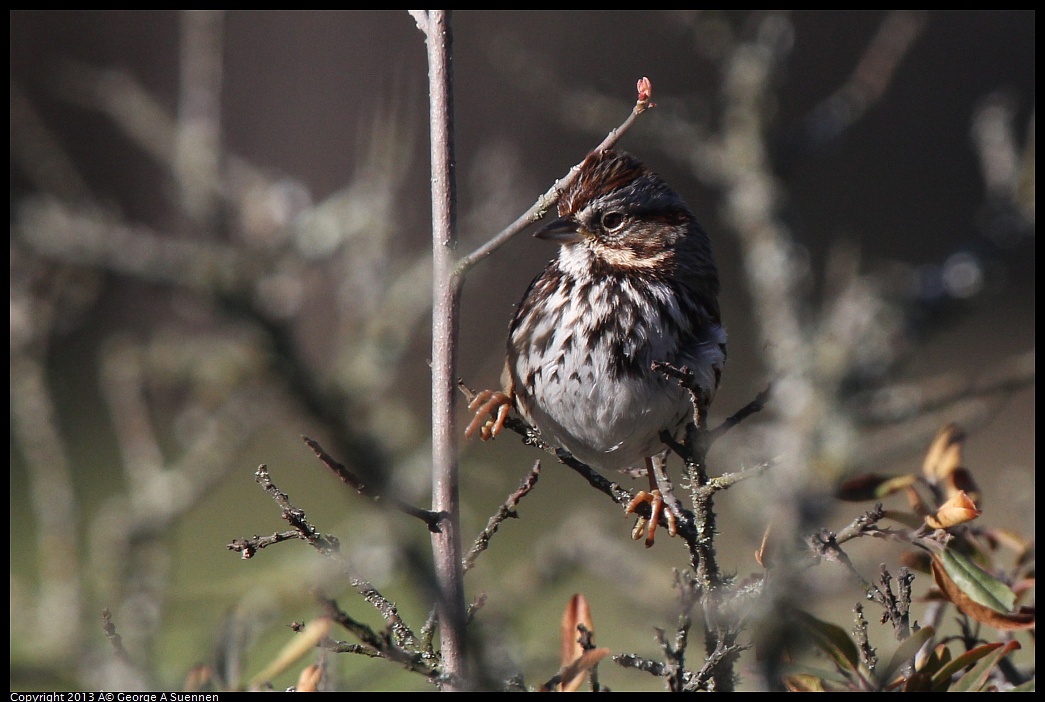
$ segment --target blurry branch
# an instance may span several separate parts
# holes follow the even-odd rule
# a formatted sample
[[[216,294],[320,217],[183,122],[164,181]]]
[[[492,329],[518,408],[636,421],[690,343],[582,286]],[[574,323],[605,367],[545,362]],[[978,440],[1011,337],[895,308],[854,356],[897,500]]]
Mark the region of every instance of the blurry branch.
[[[170,339],[147,346],[116,335],[107,342],[102,352],[101,387],[110,415],[126,480],[126,495],[107,499],[92,523],[90,557],[92,582],[112,605],[120,604],[130,650],[148,652],[162,633],[161,603],[168,601],[173,575],[169,532],[236,465],[235,457],[259,430],[280,417],[278,395],[267,387],[240,380],[230,371],[244,361],[231,352],[231,343],[216,341],[208,356],[209,367],[195,362],[203,348],[188,343],[180,347]],[[164,384],[209,384],[210,397],[196,397],[186,405],[178,419],[181,454],[174,460],[164,457],[147,399],[147,389]],[[176,359],[179,353],[185,354],[180,364]],[[208,372],[221,381],[208,380]]]
[[[56,89],[57,95],[63,99],[88,110],[100,112],[108,117],[140,148],[158,163],[169,167],[174,161],[174,148],[176,141],[176,121],[146,89],[130,75],[117,69],[102,69],[76,62],[65,64],[59,74]]]
[[[10,160],[23,171],[34,187],[44,192],[49,192],[67,201],[86,202],[91,198],[90,189],[86,181],[82,178],[55,134],[44,124],[30,100],[13,80],[10,84]]]
[[[790,50],[793,28],[787,15],[769,12],[760,19],[749,40],[738,42],[723,62],[721,92],[723,105],[722,130],[714,139],[717,144],[718,184],[724,196],[724,216],[739,243],[767,370],[773,381],[779,424],[772,426],[763,451],[780,461],[770,474],[771,487],[764,492],[767,503],[761,510],[767,521],[785,533],[806,532],[807,502],[821,490],[814,484],[824,477],[815,475],[817,435],[832,420],[823,397],[823,381],[816,377],[814,339],[805,326],[801,304],[802,274],[793,256],[791,236],[780,216],[780,188],[769,160],[769,110],[776,73]],[[760,629],[754,635],[763,649],[760,685],[769,688],[778,677],[779,647],[786,639],[781,613],[793,610],[796,593],[804,589],[792,568],[793,556],[786,545],[773,579],[768,582],[763,594]]]
[[[753,400],[725,420],[721,424],[709,431],[706,439],[708,448],[716,441],[751,415],[762,411],[772,392],[772,386],[768,385],[763,391],[759,392]]]
[[[81,586],[83,575],[79,544],[80,528],[80,507],[73,480],[66,443],[58,425],[43,363],[32,355],[12,349],[10,387],[11,434],[13,443],[17,444],[26,462],[29,486],[30,511],[34,524],[21,533],[35,536],[34,550],[39,560],[38,582],[32,620],[32,640],[39,653],[47,657],[62,658],[80,650],[83,633],[76,625],[83,615],[84,593]]]
[[[891,11],[882,21],[877,32],[866,47],[847,81],[825,100],[811,110],[804,121],[805,135],[815,147],[833,141],[860,120],[883,96],[892,82],[895,73],[926,26],[928,18],[924,11]]]
[[[1035,222],[1035,115],[1031,113],[1022,149],[1015,131],[1015,106],[1003,94],[992,94],[983,100],[982,105],[973,117],[972,130],[972,139],[980,160],[982,177],[989,203],[1013,211],[1031,228]],[[1001,222],[1002,227],[1011,227],[1012,223]],[[993,228],[998,225],[992,222],[987,225]],[[997,216],[1006,215],[1004,211]]]
[[[996,395],[1006,395],[1031,386],[1035,381],[1035,351],[1029,351],[1012,357],[1000,359],[994,367],[979,377],[970,378],[951,373],[911,383],[901,383],[877,389],[854,397],[852,401],[854,418],[863,425],[877,425],[907,422],[914,418],[927,414],[934,414],[958,404]],[[927,443],[924,437],[918,444]]]
[[[289,180],[274,180],[242,160],[226,154],[221,159],[224,180],[213,196],[220,196],[232,227],[221,241],[199,239],[209,227],[194,225],[195,238],[175,237],[139,224],[130,225],[95,205],[64,202],[44,197],[30,198],[22,205],[13,228],[19,242],[41,255],[73,265],[86,265],[214,298],[236,316],[258,324],[269,333],[284,371],[298,379],[287,387],[303,396],[307,406],[328,422],[343,445],[366,456],[363,462],[378,473],[386,460],[374,443],[344,425],[345,414],[366,414],[354,408],[359,396],[384,389],[410,338],[406,333],[428,308],[429,298],[418,285],[403,286],[403,280],[417,281],[416,275],[401,276],[384,263],[391,235],[395,231],[394,198],[387,193],[401,186],[407,141],[389,125],[395,122],[386,118],[352,184],[326,201],[311,207],[304,187]],[[75,97],[87,108],[104,110],[140,148],[173,173],[179,168],[178,125],[140,85],[124,74],[75,64],[65,67],[63,97]],[[329,325],[338,336],[339,356],[322,384],[297,347],[293,327],[303,313],[302,277],[309,262],[327,260],[340,268],[334,272],[346,299]],[[207,146],[189,138],[183,148],[195,152]],[[197,111],[212,109],[202,96]],[[381,314],[368,314],[370,306],[382,306]],[[410,268],[424,267],[424,255]],[[358,333],[362,323],[370,325],[365,334]],[[213,124],[217,115],[199,118]],[[184,157],[193,162],[209,157]],[[351,255],[344,247],[354,241]]]
[[[71,265],[94,267],[154,283],[175,286],[199,293],[228,293],[245,287],[252,273],[249,261],[241,250],[223,243],[176,239],[138,224],[129,225],[95,207],[83,207],[44,197],[39,197],[23,203],[18,211],[13,233],[39,255]]]
[[[850,471],[873,470],[911,454],[912,450],[923,446],[939,429],[943,422],[956,422],[971,429],[979,428],[997,418],[1000,408],[1010,393],[1018,389],[1031,387],[1035,382],[1032,369],[1030,374],[1012,378],[1005,388],[997,387],[990,389],[983,387],[975,390],[967,397],[949,394],[945,401],[934,407],[926,406],[924,410],[914,411],[904,420],[897,419],[882,425],[874,431],[873,437],[858,454],[850,458],[847,467]],[[965,383],[952,375],[911,384],[908,388],[892,388],[911,391],[916,397],[941,380],[945,386],[957,387]],[[1011,368],[1015,359],[1006,359],[1002,364]],[[1030,351],[1025,357],[1033,358],[1034,352]]]
[[[46,359],[52,348],[51,330],[66,324],[92,302],[97,290],[92,277],[56,271],[12,245],[10,261],[10,428],[13,454],[16,450],[24,460],[29,498],[24,513],[32,521],[17,532],[26,549],[35,556],[38,569],[29,602],[21,602],[12,594],[12,632],[22,631],[36,654],[45,659],[66,659],[82,649],[85,634],[83,578],[89,570],[81,553],[81,529],[82,509],[76,487],[69,443],[63,429],[50,384]]]
[[[186,10],[181,13],[180,94],[173,171],[179,186],[182,210],[193,219],[203,223],[214,223],[220,186],[221,132],[221,94],[223,78],[223,37],[225,26],[223,10]],[[213,233],[204,228],[203,234]]]
[[[22,239],[52,258],[78,264],[83,262],[123,274],[221,296],[238,316],[246,314],[272,332],[285,362],[300,364],[295,344],[280,340],[303,312],[302,276],[308,263],[326,261],[337,267],[337,315],[329,326],[337,333],[340,352],[327,379],[334,387],[318,388],[314,382],[292,384],[291,389],[308,394],[308,405],[330,419],[344,411],[333,395],[350,396],[375,389],[375,380],[389,377],[409,339],[402,331],[413,329],[431,302],[415,275],[427,267],[425,255],[407,264],[407,271],[388,270],[387,251],[396,226],[394,192],[402,186],[409,143],[387,116],[375,115],[374,135],[348,186],[313,206],[302,184],[286,179],[275,179],[230,153],[222,156],[223,179],[219,192],[231,228],[222,243],[195,240],[208,228],[196,225],[197,238],[175,238],[139,224],[129,226],[113,215],[75,208],[46,199],[27,201]],[[176,170],[178,123],[129,75],[72,63],[65,68],[63,98],[76,97],[86,108],[105,111],[130,138],[164,168]],[[298,364],[297,377],[312,378],[312,371]],[[359,324],[370,324],[366,334],[359,334]]]
[[[12,439],[26,463],[35,548],[40,569],[30,605],[13,614],[13,630],[26,630],[54,668],[79,664],[84,634],[97,629],[80,608],[97,591],[119,617],[125,648],[144,663],[154,651],[171,580],[170,530],[226,475],[235,454],[267,425],[287,423],[288,407],[310,411],[348,464],[376,490],[384,485],[392,448],[416,441],[389,417],[410,417],[405,401],[386,393],[428,307],[427,255],[401,256],[403,271],[388,264],[412,145],[397,115],[379,109],[345,188],[317,204],[301,182],[277,176],[229,153],[221,139],[225,17],[221,11],[188,11],[181,15],[180,81],[176,116],[128,73],[69,62],[60,67],[55,97],[108,117],[122,136],[160,168],[175,190],[174,203],[155,223],[135,222],[96,198],[67,150],[19,85],[11,83],[11,163],[37,191],[11,203]],[[126,492],[107,501],[81,532],[66,437],[56,418],[48,366],[53,347],[96,303],[107,273],[162,293],[147,301],[153,315],[142,331],[115,334],[101,347],[101,387],[126,480]],[[301,329],[320,306],[308,302],[317,289],[332,299],[322,308],[323,324],[339,354],[320,368],[299,341]],[[91,667],[92,685],[141,689],[151,684],[110,667]]]
[[[226,340],[224,345],[216,340],[209,350],[211,367],[191,366],[197,354],[206,353],[205,345],[199,343],[180,348],[169,339],[149,347],[137,344],[125,338],[113,337],[104,347],[102,357],[102,391],[110,413],[128,484],[129,509],[122,521],[131,537],[161,533],[196,504],[235,465],[232,459],[255,432],[284,415],[278,408],[278,393],[262,384],[256,384],[241,367],[242,379],[232,375],[237,364],[251,364],[239,356]],[[198,402],[183,409],[181,456],[173,460],[166,459],[161,452],[156,428],[152,426],[146,396],[147,385],[162,383],[210,383],[215,396],[196,398]],[[224,375],[225,388],[216,387],[214,378]],[[180,364],[174,356],[184,354]]]

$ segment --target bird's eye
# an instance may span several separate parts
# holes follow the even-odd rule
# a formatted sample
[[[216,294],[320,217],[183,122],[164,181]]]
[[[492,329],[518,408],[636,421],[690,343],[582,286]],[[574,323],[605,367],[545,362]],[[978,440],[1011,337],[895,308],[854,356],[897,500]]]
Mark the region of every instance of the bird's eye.
[[[606,230],[611,231],[618,229],[624,223],[624,217],[622,213],[615,211],[611,211],[603,214],[601,218],[601,224]]]

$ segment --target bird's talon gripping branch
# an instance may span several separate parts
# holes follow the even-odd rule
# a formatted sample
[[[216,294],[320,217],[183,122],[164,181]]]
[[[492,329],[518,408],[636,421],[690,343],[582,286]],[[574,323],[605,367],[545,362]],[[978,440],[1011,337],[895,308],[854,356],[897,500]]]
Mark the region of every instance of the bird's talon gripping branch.
[[[484,390],[476,395],[468,405],[468,409],[475,413],[465,432],[466,437],[471,438],[478,429],[481,440],[486,441],[496,437],[502,431],[512,404],[511,398],[505,393],[500,391]],[[489,417],[496,409],[496,414],[493,418]]]
[[[640,515],[632,532],[632,537],[635,541],[642,537],[645,531],[645,545],[648,549],[653,545],[656,530],[659,524],[661,514],[664,514],[668,524],[668,532],[670,536],[676,536],[678,532],[676,518],[670,507],[665,509],[666,505],[659,490],[653,490],[649,492],[642,490],[627,505],[625,513],[630,514],[636,511],[639,505],[643,503],[649,503],[651,513],[649,518]]]

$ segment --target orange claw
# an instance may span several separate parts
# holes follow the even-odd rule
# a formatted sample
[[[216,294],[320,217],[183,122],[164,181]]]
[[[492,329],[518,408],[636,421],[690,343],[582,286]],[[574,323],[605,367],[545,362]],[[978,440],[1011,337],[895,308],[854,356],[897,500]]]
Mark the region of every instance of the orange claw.
[[[677,536],[677,523],[675,515],[670,508],[665,509],[665,504],[660,491],[655,489],[650,492],[641,491],[628,503],[625,513],[629,514],[635,512],[638,506],[643,503],[649,502],[651,514],[649,518],[640,515],[632,532],[632,539],[639,540],[645,531],[645,545],[648,549],[653,545],[656,531],[662,512],[667,519],[669,536]]]
[[[470,438],[479,430],[480,438],[484,441],[494,438],[502,431],[513,401],[506,393],[499,391],[483,390],[476,395],[468,405],[468,409],[474,411],[474,416],[465,431],[465,435]],[[496,414],[494,418],[488,420],[489,415],[493,414],[496,408]]]

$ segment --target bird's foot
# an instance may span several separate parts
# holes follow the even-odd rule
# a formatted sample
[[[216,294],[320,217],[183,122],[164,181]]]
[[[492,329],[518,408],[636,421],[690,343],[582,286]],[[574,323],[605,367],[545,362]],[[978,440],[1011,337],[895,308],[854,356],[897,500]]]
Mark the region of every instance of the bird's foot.
[[[480,438],[484,441],[494,438],[502,431],[512,405],[511,396],[501,391],[483,390],[474,396],[467,408],[475,413],[465,432],[465,436],[471,438],[478,430]]]
[[[677,536],[677,520],[672,510],[666,505],[661,494],[660,490],[655,489],[649,492],[642,490],[627,505],[625,514],[634,513],[641,503],[650,503],[650,517],[639,515],[632,532],[632,538],[637,541],[645,534],[645,546],[648,548],[652,546],[661,515],[663,513],[667,521],[669,535]]]

